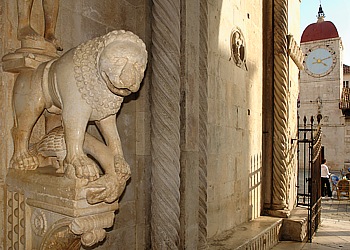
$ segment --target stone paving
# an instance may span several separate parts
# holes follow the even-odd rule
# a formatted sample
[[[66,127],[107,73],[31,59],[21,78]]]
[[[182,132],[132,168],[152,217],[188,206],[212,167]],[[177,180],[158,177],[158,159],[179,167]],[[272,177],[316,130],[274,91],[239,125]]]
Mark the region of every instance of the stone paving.
[[[336,200],[338,199],[323,199],[322,202],[321,225],[317,231],[311,243],[291,242],[281,242],[272,249],[275,250],[296,250],[303,249],[301,250],[314,249],[328,250],[333,249],[350,249],[350,200],[346,199]]]

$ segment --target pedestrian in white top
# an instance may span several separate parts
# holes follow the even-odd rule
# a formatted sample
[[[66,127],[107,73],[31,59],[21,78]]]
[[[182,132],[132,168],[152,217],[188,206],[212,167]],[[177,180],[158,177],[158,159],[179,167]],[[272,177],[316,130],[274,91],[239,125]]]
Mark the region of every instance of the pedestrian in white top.
[[[332,191],[331,191],[329,179],[330,175],[329,169],[327,165],[326,164],[326,159],[322,159],[321,164],[321,193],[322,197],[325,197],[327,193],[328,197],[332,197]]]

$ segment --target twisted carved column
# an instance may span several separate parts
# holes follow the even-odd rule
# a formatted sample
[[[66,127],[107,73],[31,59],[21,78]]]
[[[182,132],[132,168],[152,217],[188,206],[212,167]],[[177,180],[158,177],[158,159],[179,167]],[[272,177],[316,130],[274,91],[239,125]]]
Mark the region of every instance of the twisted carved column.
[[[152,65],[151,112],[152,116],[151,121],[151,142],[152,146],[151,150],[153,166],[152,167],[152,186],[151,227],[152,249],[178,249],[179,244],[180,216],[180,176],[179,178],[180,170],[180,0],[153,0],[152,41],[152,54],[153,58]]]
[[[200,36],[199,45],[201,53],[199,55],[200,84],[199,91],[199,209],[198,214],[199,226],[198,237],[199,249],[207,249],[207,113],[208,107],[207,102],[208,92],[207,88],[208,80],[208,66],[207,62],[208,46],[208,9],[207,0],[200,0]]]
[[[288,95],[287,96],[288,76],[288,65],[287,46],[288,48],[287,34],[288,30],[287,25],[287,16],[288,12],[287,10],[288,0],[276,0],[274,3],[274,135],[273,158],[273,184],[272,209],[283,209],[287,207],[288,186],[289,182],[288,173],[287,155],[288,147],[288,123],[287,119],[288,111],[287,109],[288,105],[287,101]]]

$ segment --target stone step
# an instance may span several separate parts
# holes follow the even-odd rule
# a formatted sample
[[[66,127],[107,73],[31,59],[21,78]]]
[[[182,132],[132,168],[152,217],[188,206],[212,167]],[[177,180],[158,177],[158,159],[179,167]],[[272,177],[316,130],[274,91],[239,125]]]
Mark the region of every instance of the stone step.
[[[240,225],[230,230],[224,232],[219,235],[212,237],[209,241],[209,249],[214,250],[234,249],[241,250],[251,250],[255,249],[264,250],[270,249],[277,244],[279,240],[279,236],[283,221],[283,218],[278,218],[266,216],[263,216],[248,222]]]
[[[298,207],[294,209],[293,209],[291,213],[289,218],[284,218],[283,223],[280,234],[280,240],[283,241],[295,241],[302,242],[306,239],[308,232],[308,212],[307,208]]]

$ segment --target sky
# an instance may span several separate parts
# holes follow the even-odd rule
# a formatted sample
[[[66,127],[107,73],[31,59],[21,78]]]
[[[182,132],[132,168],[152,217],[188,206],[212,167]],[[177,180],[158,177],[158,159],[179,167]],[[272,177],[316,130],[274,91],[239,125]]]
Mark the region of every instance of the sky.
[[[317,16],[320,3],[321,3],[323,11],[325,15],[325,20],[330,21],[337,27],[338,33],[342,40],[344,49],[343,52],[343,63],[349,65],[350,65],[350,0],[302,0],[300,10],[300,22],[301,34],[308,25],[317,21]]]

